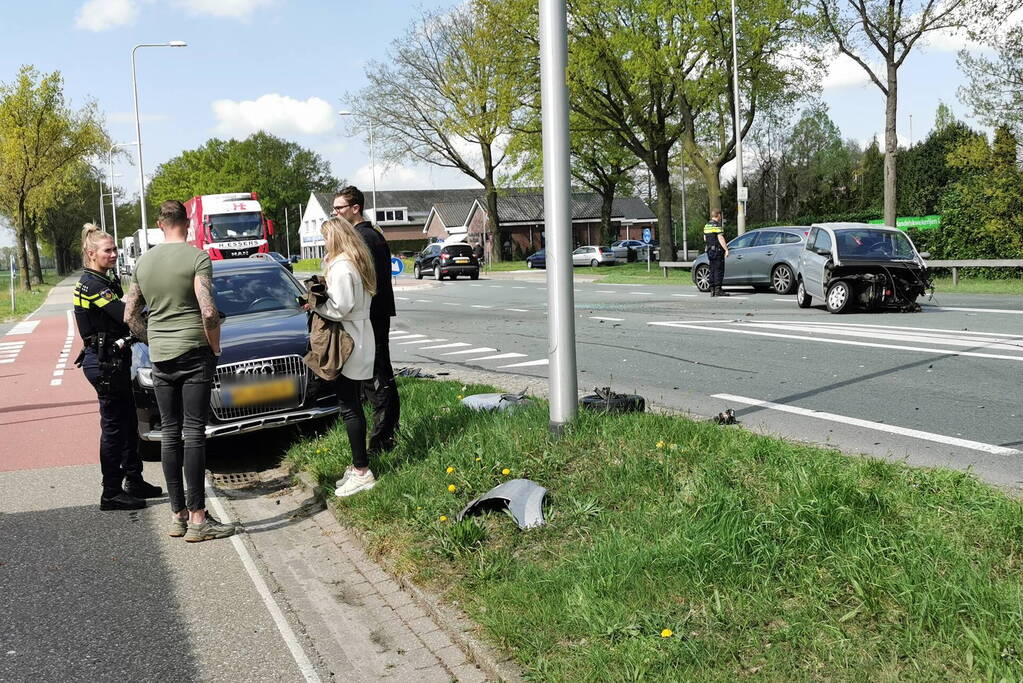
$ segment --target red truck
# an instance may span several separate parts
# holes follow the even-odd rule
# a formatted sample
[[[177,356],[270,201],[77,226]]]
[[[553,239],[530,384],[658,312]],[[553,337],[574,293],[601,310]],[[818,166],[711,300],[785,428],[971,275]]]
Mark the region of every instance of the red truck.
[[[266,253],[270,251],[268,241],[273,234],[273,222],[264,216],[256,192],[230,193],[196,196],[185,202],[189,223],[188,242],[197,248],[206,250],[212,260],[244,258],[256,253]]]

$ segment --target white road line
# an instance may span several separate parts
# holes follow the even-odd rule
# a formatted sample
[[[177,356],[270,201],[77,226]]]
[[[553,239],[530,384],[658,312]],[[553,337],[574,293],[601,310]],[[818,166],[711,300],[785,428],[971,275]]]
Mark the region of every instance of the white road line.
[[[463,305],[461,303],[453,302],[443,302],[443,305],[455,306],[459,306]]]
[[[857,418],[818,411],[756,399],[726,394],[713,394],[713,398],[749,405],[764,407],[776,410],[865,428],[950,445],[981,451],[997,455],[1015,456],[1023,454],[1020,450],[912,429],[895,426]]]
[[[480,347],[471,349],[446,353],[440,355],[453,355],[466,354],[483,353],[496,351],[497,349],[492,348],[488,347]]]
[[[24,341],[14,341],[10,342],[0,342],[0,349],[7,348],[20,348],[24,346],[26,342]]]
[[[506,353],[470,359],[466,362],[474,362],[478,361],[491,360],[521,357],[525,357],[525,354],[513,352]]]
[[[434,349],[451,348],[463,347],[466,346],[471,346],[471,344],[463,342],[455,342],[439,345],[426,347],[422,347],[418,350]]]
[[[498,285],[489,285],[490,288],[501,288],[504,286]]]
[[[436,338],[434,339],[421,339],[401,342],[397,345],[404,345],[417,344],[437,342],[444,342],[448,339]]]
[[[647,325],[674,327],[717,332],[724,332],[809,341],[876,348],[891,350],[900,350],[913,351],[939,355],[963,356],[1006,360],[1023,361],[1023,356],[1015,356],[964,351],[949,349],[917,347],[875,343],[838,339],[830,339],[801,335],[796,335],[762,332],[724,327],[715,327],[711,328],[689,324],[666,322],[651,322]]]
[[[773,301],[788,302],[793,302],[796,300],[793,298],[774,298]]]
[[[543,359],[541,360],[529,361],[499,366],[499,368],[510,368],[525,367],[534,366],[549,365],[549,359]]]
[[[679,297],[695,297],[699,295],[695,294],[679,294],[675,293],[677,294],[673,294],[670,296]]]
[[[61,369],[56,369],[52,372],[54,377],[59,377],[63,375],[65,370]]]
[[[28,334],[32,333],[36,328],[40,321],[38,320],[33,320],[31,321],[23,321],[18,323],[7,332],[6,332],[5,336]]]
[[[528,312],[528,310],[527,309],[509,308],[503,309],[507,311],[518,312]]]
[[[428,303],[432,302],[430,300],[425,300],[419,299],[414,301],[414,302],[421,303]]]
[[[599,320],[614,321],[618,322],[625,320],[621,318],[608,317],[598,316],[589,316],[590,319]]]
[[[238,534],[229,537],[237,553],[257,592],[261,598],[305,680],[310,683],[319,683],[321,679],[305,653],[298,639],[275,600],[256,566],[248,550],[241,540]],[[221,521],[226,522],[231,521],[207,477],[205,481],[206,497]]]
[[[637,291],[632,293],[634,294],[639,295],[653,295],[653,292]]]
[[[11,359],[0,359],[0,364],[13,363],[15,359],[13,358],[9,358]]]
[[[395,296],[394,298],[397,300],[412,300],[406,297]]]
[[[595,293],[615,294],[620,293],[615,290],[596,290]]]
[[[514,286],[510,288],[513,289],[526,289],[526,287],[522,286]]]
[[[50,386],[58,386],[62,384],[62,380],[60,379],[52,379],[50,383]]]
[[[493,306],[487,305],[472,305],[473,308],[488,309],[493,308]]]
[[[926,306],[922,306],[923,310],[953,311],[966,312],[1000,313],[1001,314],[1023,314],[1023,310],[999,309],[976,308],[960,307]]]
[[[422,338],[426,336],[425,334],[405,334],[397,337],[393,336],[395,335],[390,335],[390,341],[394,341],[395,339],[402,340],[407,340],[415,338]]]
[[[470,286],[475,287],[482,287],[485,285],[479,284],[470,284]]]
[[[881,330],[890,330],[888,329],[932,332],[943,332],[947,333],[952,331],[945,328],[935,328],[907,326],[882,325],[862,323],[847,323],[820,321],[807,322],[806,320],[775,320],[776,323],[804,324],[810,324],[829,327],[841,327],[874,328]],[[986,332],[978,332],[975,334],[981,334],[991,337],[998,336],[1019,339],[1023,338],[1021,334]]]

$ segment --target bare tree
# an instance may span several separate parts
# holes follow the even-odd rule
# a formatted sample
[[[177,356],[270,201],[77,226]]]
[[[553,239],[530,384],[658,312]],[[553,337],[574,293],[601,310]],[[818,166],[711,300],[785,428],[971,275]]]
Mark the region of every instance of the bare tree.
[[[960,97],[971,106],[982,121],[990,125],[1008,124],[1018,132],[1023,130],[1023,25],[1016,25],[1004,35],[991,40],[997,56],[995,60],[963,51],[959,55],[959,64],[970,79],[968,85],[959,90]]]
[[[897,215],[897,188],[896,177],[898,82],[898,71],[921,38],[938,31],[961,32],[971,35],[983,34],[1004,20],[1006,16],[1023,4],[1020,0],[815,0],[823,23],[841,52],[859,64],[885,97],[884,218],[886,224],[894,226]],[[879,56],[882,64],[871,64]]]

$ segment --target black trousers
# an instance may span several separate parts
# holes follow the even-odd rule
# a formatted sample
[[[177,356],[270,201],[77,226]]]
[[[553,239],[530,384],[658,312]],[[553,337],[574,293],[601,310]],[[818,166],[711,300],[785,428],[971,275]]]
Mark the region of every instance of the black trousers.
[[[86,351],[82,366],[85,376],[97,391],[101,427],[100,446],[100,462],[104,497],[111,497],[121,492],[123,480],[142,481],[142,462],[137,451],[137,422],[134,399],[130,387],[129,370],[126,366],[121,368],[112,379],[111,387],[101,386],[101,373],[96,352]]]
[[[707,251],[710,269],[710,284],[712,289],[717,288],[722,286],[725,266],[725,257],[724,250],[719,247],[714,248],[709,248]]]
[[[389,353],[389,337],[390,317],[371,318],[375,339],[374,378],[362,383],[363,394],[373,408],[373,427],[370,433],[369,446],[371,451],[388,450],[393,441],[400,417],[400,401]]]
[[[172,510],[175,514],[185,509],[196,511],[205,509],[205,429],[209,417],[211,389],[216,365],[216,358],[209,347],[200,347],[189,351],[173,359],[153,363],[153,383],[161,419],[161,459]]]
[[[340,410],[340,415],[345,425],[353,457],[353,465],[358,468],[364,468],[369,466],[366,442],[367,423],[362,406],[360,391],[362,382],[339,375],[334,382],[334,386]]]

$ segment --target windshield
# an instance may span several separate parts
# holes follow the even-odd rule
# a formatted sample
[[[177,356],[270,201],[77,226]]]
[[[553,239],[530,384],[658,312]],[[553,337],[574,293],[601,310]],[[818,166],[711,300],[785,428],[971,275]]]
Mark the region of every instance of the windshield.
[[[900,232],[881,230],[861,229],[863,230],[850,230],[836,231],[840,259],[858,260],[899,259],[915,259],[915,254],[912,244],[906,235]]]
[[[211,234],[214,242],[245,238],[249,239],[262,237],[262,220],[259,212],[247,212],[244,213],[214,214],[209,217]]]
[[[228,316],[257,312],[287,309],[297,309],[299,305],[296,299],[304,294],[301,289],[285,270],[276,266],[250,271],[214,274],[213,282],[216,304],[219,310]]]

